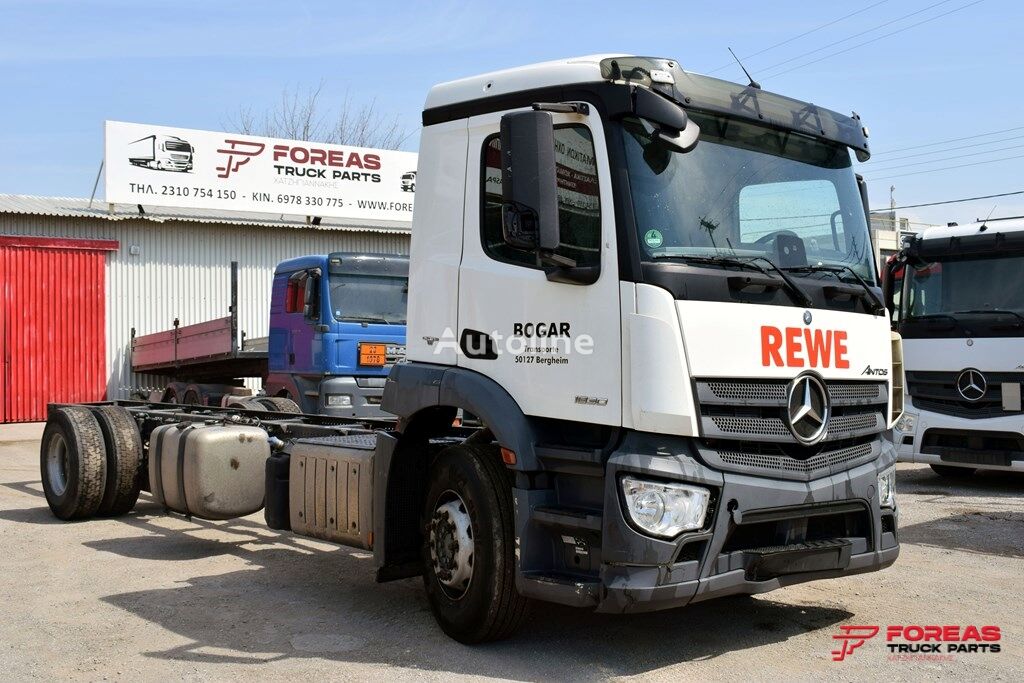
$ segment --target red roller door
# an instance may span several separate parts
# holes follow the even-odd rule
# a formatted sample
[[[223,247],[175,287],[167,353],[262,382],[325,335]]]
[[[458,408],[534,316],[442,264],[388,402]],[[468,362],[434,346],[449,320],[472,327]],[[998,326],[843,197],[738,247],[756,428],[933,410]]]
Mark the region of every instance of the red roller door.
[[[47,404],[51,402],[75,402],[103,400],[107,381],[105,351],[105,252],[119,248],[117,241],[0,236],[0,281],[4,295],[0,315],[0,368],[0,422],[21,422],[45,420]]]

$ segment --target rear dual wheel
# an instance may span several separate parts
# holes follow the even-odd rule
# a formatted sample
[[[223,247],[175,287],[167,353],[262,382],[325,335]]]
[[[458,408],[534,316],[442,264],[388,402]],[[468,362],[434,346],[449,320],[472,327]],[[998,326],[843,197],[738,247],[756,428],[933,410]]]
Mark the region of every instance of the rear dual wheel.
[[[116,516],[129,512],[137,500],[140,488],[141,438],[133,419],[125,409],[115,406],[103,406],[93,409],[83,406],[65,406],[51,411],[40,445],[41,480],[48,505],[55,516],[64,520],[82,519],[97,515]]]
[[[262,405],[268,410],[274,412],[300,414],[302,411],[296,402],[289,398],[274,396],[276,397],[263,396],[253,399]]]

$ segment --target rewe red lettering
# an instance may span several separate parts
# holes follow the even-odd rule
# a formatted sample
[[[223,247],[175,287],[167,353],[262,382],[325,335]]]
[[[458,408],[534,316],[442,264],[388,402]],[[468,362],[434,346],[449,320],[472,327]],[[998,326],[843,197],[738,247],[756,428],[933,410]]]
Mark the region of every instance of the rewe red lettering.
[[[761,326],[761,358],[763,366],[827,368],[848,369],[850,365],[847,346],[848,332],[840,330],[825,330],[805,328],[789,327],[782,329],[772,326]]]

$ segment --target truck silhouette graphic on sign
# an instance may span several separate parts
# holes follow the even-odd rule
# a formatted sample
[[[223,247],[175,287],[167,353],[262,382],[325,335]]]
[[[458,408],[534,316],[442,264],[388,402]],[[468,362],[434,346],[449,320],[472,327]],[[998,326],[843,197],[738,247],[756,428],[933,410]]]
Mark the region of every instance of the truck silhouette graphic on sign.
[[[150,135],[130,143],[128,160],[131,164],[149,169],[182,172],[190,172],[193,167],[193,147],[185,140],[178,137],[166,135]]]

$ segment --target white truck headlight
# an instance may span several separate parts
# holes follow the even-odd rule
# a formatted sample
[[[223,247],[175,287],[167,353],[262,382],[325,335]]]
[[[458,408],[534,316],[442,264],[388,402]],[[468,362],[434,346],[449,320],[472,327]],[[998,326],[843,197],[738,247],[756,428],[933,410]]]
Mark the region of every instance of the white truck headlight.
[[[327,407],[332,407],[347,408],[352,406],[352,396],[348,394],[327,394],[325,398],[325,403]]]
[[[913,432],[915,425],[915,416],[912,414],[904,413],[897,422],[895,428],[901,432]]]
[[[896,470],[894,465],[878,475],[878,487],[879,503],[881,507],[895,508],[895,476]]]
[[[632,521],[643,530],[653,535],[668,538],[673,537],[684,531],[699,529],[703,527],[710,499],[710,491],[702,487],[682,484],[645,481],[625,476],[621,481],[627,511]]]

